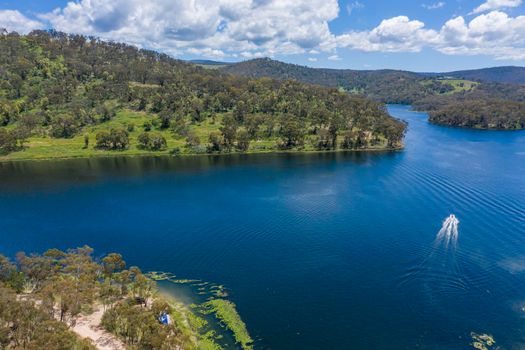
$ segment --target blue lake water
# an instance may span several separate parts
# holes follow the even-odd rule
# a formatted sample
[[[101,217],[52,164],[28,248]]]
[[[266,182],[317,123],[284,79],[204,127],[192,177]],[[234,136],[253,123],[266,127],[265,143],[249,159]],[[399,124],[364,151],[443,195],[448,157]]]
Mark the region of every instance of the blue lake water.
[[[404,152],[366,153],[286,154],[181,158],[119,158],[23,163],[0,163],[0,251],[11,256],[20,250],[40,252],[51,247],[65,248],[88,244],[99,254],[120,251],[129,263],[139,265],[145,270],[169,271],[180,277],[200,279],[226,285],[259,349],[469,349],[472,332],[491,334],[503,349],[525,348],[525,218],[525,133],[454,129],[429,125],[425,114],[412,112],[405,106],[389,106],[390,113],[410,123]],[[444,219],[453,212],[460,221],[457,246],[446,247],[434,241]]]

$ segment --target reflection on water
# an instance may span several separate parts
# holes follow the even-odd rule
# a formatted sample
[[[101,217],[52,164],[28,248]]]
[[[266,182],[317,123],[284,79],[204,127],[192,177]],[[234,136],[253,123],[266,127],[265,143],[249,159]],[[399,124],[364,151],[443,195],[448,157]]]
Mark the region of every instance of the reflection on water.
[[[366,165],[376,158],[395,154],[397,152],[326,152],[306,154],[296,153],[262,154],[244,155],[240,154],[224,155],[196,156],[120,157],[117,152],[115,157],[103,157],[97,158],[42,161],[26,161],[0,162],[0,190],[7,191],[30,191],[61,186],[78,185],[118,177],[140,177],[153,174],[180,173],[188,174],[204,172],[210,169],[227,169],[233,166],[288,166],[291,160],[297,166],[309,164],[316,161],[325,162],[351,162],[357,165]]]
[[[99,254],[120,251],[129,263],[140,265],[144,270],[168,272],[225,285],[260,349],[465,349],[472,346],[473,335],[491,335],[503,349],[519,349],[525,342],[525,313],[522,309],[525,298],[525,203],[525,132],[485,132],[436,127],[427,123],[425,114],[409,112],[408,107],[390,106],[390,113],[409,122],[405,152],[381,153],[264,154],[249,156],[108,158],[100,159],[0,164],[0,250],[14,256],[17,250],[42,251],[50,247],[65,248],[89,243]],[[460,231],[456,232],[453,217],[442,227],[442,219],[453,212],[461,221]]]

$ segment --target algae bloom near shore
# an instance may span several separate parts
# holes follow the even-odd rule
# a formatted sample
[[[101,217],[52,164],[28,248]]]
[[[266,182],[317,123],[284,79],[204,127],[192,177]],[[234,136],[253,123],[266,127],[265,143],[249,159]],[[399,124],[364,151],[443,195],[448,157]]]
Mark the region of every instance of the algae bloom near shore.
[[[200,324],[200,332],[204,334],[204,338],[208,341],[219,342],[224,338],[224,331],[233,333],[233,338],[236,344],[245,350],[249,350],[253,348],[253,341],[247,329],[246,325],[242,320],[238,312],[234,303],[226,299],[228,294],[224,286],[198,280],[185,279],[181,279],[170,273],[153,271],[146,274],[150,278],[161,283],[165,282],[177,285],[188,285],[194,294],[192,300],[200,299],[197,303],[193,303],[189,306],[193,313],[192,317],[194,322]],[[214,316],[212,324],[209,324],[210,319],[203,319],[209,315]],[[172,293],[165,292],[176,300]],[[230,346],[234,344],[226,344],[228,348]]]

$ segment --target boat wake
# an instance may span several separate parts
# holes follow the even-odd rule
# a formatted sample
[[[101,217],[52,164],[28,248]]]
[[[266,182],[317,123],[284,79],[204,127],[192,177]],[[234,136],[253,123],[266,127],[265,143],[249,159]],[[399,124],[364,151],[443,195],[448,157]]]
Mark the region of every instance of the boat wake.
[[[459,221],[454,214],[451,214],[443,223],[442,227],[438,233],[436,237],[435,244],[436,247],[443,245],[448,250],[449,246],[455,249],[457,247],[458,235],[458,229]]]
[[[443,221],[441,229],[437,233],[434,243],[424,259],[418,263],[412,262],[399,281],[398,287],[407,291],[407,294],[412,296],[409,305],[415,302],[420,303],[427,304],[427,310],[433,309],[439,312],[450,309],[460,295],[466,295],[469,289],[468,282],[464,277],[458,259],[458,255],[457,246],[459,234],[459,221],[453,213]]]

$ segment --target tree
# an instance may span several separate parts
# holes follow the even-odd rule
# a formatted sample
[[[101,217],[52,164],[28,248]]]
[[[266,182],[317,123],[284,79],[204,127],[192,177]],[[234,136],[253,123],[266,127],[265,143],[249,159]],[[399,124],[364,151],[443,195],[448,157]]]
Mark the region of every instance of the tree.
[[[210,133],[209,137],[209,141],[208,152],[212,153],[215,152],[220,152],[222,148],[223,142],[222,134],[220,132],[214,131]]]
[[[247,130],[243,129],[240,129],[237,133],[237,142],[236,146],[238,150],[242,152],[246,152],[249,148],[250,142],[250,136]]]
[[[117,129],[112,129],[110,130],[110,134],[112,142],[112,149],[117,150],[124,150],[128,148],[129,144],[128,133],[125,129],[121,128],[115,128]]]
[[[305,132],[301,123],[298,118],[293,115],[289,114],[283,114],[281,118],[281,129],[280,133],[282,137],[282,141],[281,146],[284,148],[288,148],[300,145],[302,144],[305,136]]]
[[[198,122],[202,121],[203,117],[202,113],[204,108],[203,109],[203,104],[202,100],[196,97],[195,97],[191,99],[190,104],[190,111],[192,118],[193,121]]]
[[[84,144],[83,148],[86,149],[89,147],[89,134],[85,133],[87,134],[84,134]]]
[[[138,138],[137,136],[138,148],[145,149],[149,149],[150,145],[150,137],[148,132],[144,132],[140,134],[139,134]]]
[[[165,138],[159,133],[151,133],[143,132],[138,137],[139,148],[155,151],[165,150],[167,147],[167,142]]]
[[[223,140],[224,148],[228,150],[230,150],[233,146],[236,138],[237,128],[237,123],[234,117],[230,115],[226,115],[223,120],[223,125],[220,129],[221,132],[223,136]]]
[[[18,300],[14,292],[7,288],[0,286],[0,348],[12,349],[38,349],[61,350],[69,349],[84,350],[94,350],[95,348],[89,341],[79,339],[73,332],[69,331],[65,324],[55,320],[42,310],[33,302],[25,300]]]
[[[171,128],[176,135],[177,136],[183,136],[181,137],[187,136],[188,131],[188,127],[186,122],[183,117],[182,117],[178,115],[173,119],[171,121]]]
[[[128,148],[129,144],[128,132],[122,128],[113,128],[109,131],[102,131],[96,134],[96,148],[106,150],[124,150]]]
[[[7,154],[16,151],[18,148],[18,144],[17,139],[13,134],[13,133],[2,128],[0,128],[0,154]]]
[[[150,149],[154,151],[158,151],[165,150],[167,147],[167,142],[165,138],[159,133],[152,133],[150,136]]]
[[[18,293],[22,291],[24,286],[25,278],[23,273],[18,271],[15,265],[10,262],[4,255],[0,255],[0,281],[17,292]]]
[[[341,148],[346,149],[351,149],[356,148],[357,144],[356,141],[357,137],[357,133],[353,131],[349,130],[347,130],[344,135],[343,141],[341,143]]]
[[[158,125],[160,129],[166,129],[170,127],[172,116],[170,111],[166,110],[167,111],[161,111],[159,114],[159,121]]]
[[[122,255],[117,253],[111,253],[102,259],[102,265],[105,273],[107,277],[108,276],[112,275],[114,273],[119,272],[122,270],[126,267],[126,263],[123,259]]]
[[[106,122],[112,119],[116,116],[116,110],[114,107],[110,106],[107,104],[103,104],[97,107],[97,114],[98,112],[100,122]]]
[[[78,125],[76,120],[72,116],[68,115],[59,115],[52,119],[51,124],[51,136],[57,138],[70,138],[74,136],[78,129]]]
[[[112,145],[111,136],[109,131],[104,130],[99,132],[96,135],[96,147],[97,149],[108,150],[112,149]]]
[[[33,114],[24,114],[19,117],[18,122],[19,126],[24,129],[29,131],[28,132],[30,133],[42,124],[43,120],[42,119],[39,115]]]
[[[146,307],[149,299],[152,297],[154,289],[155,289],[155,285],[154,281],[148,278],[142,274],[141,270],[137,267],[131,267],[130,271],[132,274],[132,292],[136,300],[138,300],[142,303],[144,307]]]
[[[260,126],[263,122],[264,120],[264,116],[259,114],[249,114],[244,117],[244,125],[249,135],[252,139],[256,137],[258,131]]]
[[[332,139],[330,133],[326,128],[321,128],[323,129],[318,129],[317,132],[316,148],[320,150],[328,150],[332,148]]]
[[[241,123],[244,121],[245,114],[247,113],[247,107],[245,102],[241,100],[237,102],[234,109],[234,116],[235,120]]]
[[[200,143],[200,139],[193,131],[189,131],[187,137],[186,142],[186,146],[192,148],[190,147],[195,147],[200,146],[201,142]]]

